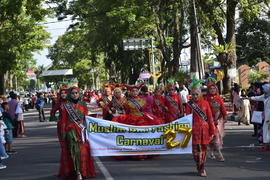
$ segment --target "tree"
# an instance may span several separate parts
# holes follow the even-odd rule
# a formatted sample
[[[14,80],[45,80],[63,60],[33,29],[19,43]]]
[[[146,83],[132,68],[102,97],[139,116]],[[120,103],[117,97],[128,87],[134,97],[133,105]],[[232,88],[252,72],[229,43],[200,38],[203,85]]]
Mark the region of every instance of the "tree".
[[[4,74],[9,71],[16,69],[17,64],[21,61],[29,60],[33,59],[32,52],[37,51],[45,47],[50,34],[44,30],[44,26],[37,23],[44,21],[46,15],[47,15],[51,12],[42,7],[45,0],[29,1],[31,0],[1,0],[0,3],[0,62],[1,69],[0,72],[0,93],[4,93]]]
[[[155,39],[155,43],[160,50],[163,56],[162,63],[162,70],[167,71],[172,75],[179,70],[179,59],[182,49],[185,48],[182,44],[186,42],[187,38],[186,36],[187,32],[186,25],[187,19],[186,12],[187,0],[176,1],[148,0],[136,0],[127,2],[125,1],[103,0],[73,1],[58,1],[52,0],[52,2],[57,3],[56,11],[59,18],[63,18],[72,14],[72,18],[77,20],[75,25],[85,32],[88,50],[95,55],[103,54],[105,66],[110,76],[117,76],[116,80],[128,83],[134,83],[138,77],[140,72],[146,64],[149,69],[149,53],[145,51],[123,51],[123,47],[122,42],[123,38],[140,38]],[[89,58],[94,60],[95,58]]]
[[[270,63],[270,21],[266,19],[260,19],[256,18],[251,21],[243,20],[237,30],[237,34],[236,38],[237,44],[237,57],[238,59],[237,64],[239,65],[246,64],[250,66],[254,66],[256,64],[261,61],[265,61],[269,63]]]
[[[225,75],[223,83],[224,83],[224,91],[227,92],[229,91],[231,82],[234,78],[232,75],[236,74],[236,63],[237,59],[236,52],[236,10],[240,9],[240,15],[244,18],[250,20],[255,17],[259,15],[261,11],[263,6],[270,3],[270,0],[256,0],[252,1],[242,0],[226,0],[226,2],[219,0],[214,1],[210,0],[198,0],[197,2],[201,9],[202,16],[201,20],[202,24],[205,29],[206,34],[211,35],[213,39],[217,39],[218,43],[218,46],[223,47],[229,46],[234,47],[230,51],[226,51],[229,49],[224,49],[224,51],[219,51],[217,59],[221,64],[223,66]],[[226,30],[225,27],[225,22],[226,24]]]

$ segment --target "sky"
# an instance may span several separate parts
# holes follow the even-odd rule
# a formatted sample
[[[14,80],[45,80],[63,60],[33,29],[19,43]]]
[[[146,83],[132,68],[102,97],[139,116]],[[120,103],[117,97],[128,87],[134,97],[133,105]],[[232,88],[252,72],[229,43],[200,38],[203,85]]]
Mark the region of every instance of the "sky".
[[[50,33],[51,33],[50,45],[53,45],[59,36],[63,35],[66,30],[72,21],[66,21],[68,20],[58,22],[56,18],[53,19],[48,19],[47,22],[49,24],[46,24],[47,28],[45,29]],[[44,65],[45,67],[51,64],[52,61],[45,56],[48,54],[48,49],[45,49],[41,51],[40,54],[36,53],[34,53],[34,58],[35,58],[37,62],[37,66]],[[49,23],[51,22],[55,22],[57,23]]]

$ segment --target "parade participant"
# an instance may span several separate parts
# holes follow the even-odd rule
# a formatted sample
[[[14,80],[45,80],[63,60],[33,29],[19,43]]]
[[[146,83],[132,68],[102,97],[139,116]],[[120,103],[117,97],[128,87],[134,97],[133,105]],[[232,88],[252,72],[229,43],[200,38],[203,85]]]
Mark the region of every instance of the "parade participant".
[[[77,176],[77,180],[84,178],[92,178],[96,175],[94,166],[93,159],[90,153],[90,147],[89,143],[86,139],[85,134],[85,115],[87,115],[88,111],[85,103],[80,100],[80,90],[76,87],[71,87],[68,92],[68,98],[69,102],[63,104],[63,107],[59,122],[61,122],[63,127],[63,131],[60,135],[65,142],[67,146],[67,153],[64,153],[65,157],[61,158],[61,165],[64,169],[60,169],[59,175],[63,178],[67,178],[75,172]]]
[[[128,97],[126,103],[125,102],[124,107],[126,114],[127,115],[121,115],[113,118],[112,122],[113,121],[125,124],[133,125],[137,126],[150,125],[158,125],[163,123],[161,119],[158,118],[151,114],[146,113],[148,112],[143,112],[144,106],[148,105],[147,104],[145,99],[138,96],[139,94],[139,88],[142,87],[143,83],[136,86],[134,86],[126,85],[127,88],[131,90],[130,93],[130,97]],[[141,155],[137,155],[139,156],[132,156],[133,158],[138,159],[143,159],[148,158],[154,156]]]
[[[112,100],[108,105],[108,112],[114,117],[125,114],[124,105],[126,102],[126,97],[125,99],[122,95],[122,90],[119,88],[115,88],[114,91],[114,97],[113,95]]]
[[[179,95],[176,93],[175,92],[174,84],[173,81],[170,81],[167,85],[167,95],[165,97],[165,104],[167,108],[166,115],[165,114],[166,122],[167,123],[169,123],[183,116],[184,114],[183,109],[183,105]]]
[[[212,115],[216,129],[216,135],[214,139],[210,142],[209,147],[209,154],[210,158],[215,159],[219,161],[224,161],[224,158],[221,152],[222,146],[223,146],[224,128],[224,124],[226,121],[226,116],[227,114],[225,106],[223,100],[220,96],[218,92],[218,88],[214,82],[209,82],[207,88],[207,100],[211,108],[212,114]]]
[[[163,120],[164,124],[165,122],[166,108],[167,108],[165,104],[165,98],[166,97],[162,96],[162,87],[164,86],[160,85],[157,85],[155,89],[154,95],[153,98],[153,114]]]
[[[203,99],[200,86],[200,82],[196,81],[194,77],[193,82],[193,84],[192,82],[190,89],[192,93],[192,98],[187,104],[187,114],[193,114],[192,121],[193,121],[192,132],[192,149],[193,157],[196,163],[199,175],[204,177],[207,176],[205,169],[205,165],[206,161],[208,145],[209,143],[215,135],[215,126],[213,121],[211,109],[209,103]]]
[[[65,132],[66,120],[62,118],[61,117],[62,112],[64,107],[63,104],[66,103],[67,103],[67,101],[66,96],[67,98],[68,91],[66,86],[62,86],[59,93],[60,95],[59,99],[58,100],[55,104],[51,110],[50,115],[50,121],[57,121],[57,119],[55,115],[58,110],[59,112],[59,120],[57,123],[57,130],[58,138],[60,145],[61,149],[60,160],[60,166],[58,174],[59,174],[60,177],[63,174],[65,174],[65,171],[69,172],[71,168],[69,165],[72,163],[68,164],[67,162],[69,161],[65,161],[65,158],[69,160],[71,163],[71,158],[69,157],[69,153],[67,144],[64,138],[63,139]]]
[[[149,96],[148,87],[145,85],[141,87],[141,93],[140,98],[141,98],[145,99],[146,103],[146,105],[144,107],[143,112],[150,113],[148,114],[153,114],[153,98],[150,94]]]
[[[62,104],[67,102],[66,96],[67,98],[68,90],[67,91],[66,87],[62,87],[60,90],[59,95],[59,99],[58,99],[53,107],[50,112],[50,121],[57,121],[57,119],[55,115],[58,110],[59,112],[59,120],[60,118],[62,109],[61,108]]]
[[[265,84],[262,86],[264,93],[264,94],[260,96],[256,96],[250,97],[251,100],[256,101],[260,101],[264,102],[263,123],[262,132],[262,137],[263,143],[270,143],[270,110],[269,112],[270,106],[270,84]]]
[[[85,91],[83,94],[83,99],[81,99],[85,102],[89,102],[88,91]]]
[[[111,114],[108,112],[108,108],[107,107],[110,102],[111,102],[112,98],[112,89],[110,85],[106,85],[102,86],[104,87],[105,94],[103,95],[102,96],[98,101],[98,104],[102,107],[103,111],[103,119],[105,120],[109,120],[113,118]]]
[[[91,91],[90,93],[89,91],[89,102],[88,106],[89,116],[91,116],[97,118],[102,118],[102,115],[103,109],[99,106],[98,101],[100,99],[98,95],[97,96],[95,91]]]

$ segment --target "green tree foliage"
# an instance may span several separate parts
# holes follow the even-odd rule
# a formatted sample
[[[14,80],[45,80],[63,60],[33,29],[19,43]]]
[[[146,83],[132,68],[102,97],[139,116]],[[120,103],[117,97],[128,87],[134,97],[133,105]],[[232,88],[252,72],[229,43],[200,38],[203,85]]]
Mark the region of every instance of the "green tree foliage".
[[[258,71],[254,71],[249,73],[248,76],[249,83],[253,83],[263,81],[270,77],[270,75],[265,73],[266,72],[264,72],[260,70]]]
[[[250,66],[252,66],[258,63],[258,62],[265,61],[269,63],[270,63],[270,21],[266,19],[260,19],[256,18],[251,21],[247,21],[247,20],[242,21],[238,29],[237,30],[237,55],[238,59],[237,64],[239,65],[246,64]]]
[[[38,0],[34,1],[30,0],[0,0],[0,61],[1,70],[0,71],[0,90],[3,94],[4,86],[4,74],[8,71],[17,70],[21,64],[27,64],[30,59],[30,62],[33,58],[32,52],[37,51],[45,47],[50,34],[44,30],[44,26],[37,23],[44,21],[45,16],[51,12],[42,7],[44,6],[45,0]]]
[[[227,1],[219,0],[198,0],[197,2],[200,9],[201,14],[200,19],[203,29],[203,39],[207,45],[213,44],[210,42],[214,40],[218,40],[218,46],[224,48],[224,51],[218,53],[217,59],[221,64],[223,66],[225,75],[224,80],[224,91],[228,93],[232,79],[229,73],[229,69],[236,68],[236,63],[237,59],[236,52],[236,22],[236,12],[238,9],[241,17],[248,20],[251,20],[259,16],[261,11],[265,5],[269,5],[270,1],[268,0],[256,0],[252,1],[244,0],[225,0]],[[233,49],[227,47],[229,46],[234,46]],[[211,36],[211,38],[208,37]]]
[[[79,62],[83,59],[89,59],[94,62],[98,55],[103,55],[103,61],[110,77],[116,77],[117,82],[134,83],[138,77],[140,72],[145,65],[149,65],[149,53],[146,51],[123,51],[123,47],[122,40],[132,38],[141,38],[154,39],[156,44],[163,56],[162,63],[162,70],[167,71],[172,74],[178,71],[179,67],[179,59],[181,51],[184,47],[182,44],[188,40],[186,36],[187,32],[186,25],[187,19],[186,14],[187,10],[186,6],[188,1],[184,0],[179,1],[145,0],[120,1],[110,0],[77,0],[79,1],[51,0],[58,5],[55,10],[60,20],[70,14],[76,21],[70,31],[74,31],[74,28],[79,29],[84,32],[80,39],[84,41],[84,46],[90,54],[90,57],[84,56],[74,61]],[[66,44],[58,43],[53,47],[49,56],[53,61],[57,62],[58,53],[61,54],[64,47],[67,51]],[[70,64],[68,59],[62,58],[65,63]]]

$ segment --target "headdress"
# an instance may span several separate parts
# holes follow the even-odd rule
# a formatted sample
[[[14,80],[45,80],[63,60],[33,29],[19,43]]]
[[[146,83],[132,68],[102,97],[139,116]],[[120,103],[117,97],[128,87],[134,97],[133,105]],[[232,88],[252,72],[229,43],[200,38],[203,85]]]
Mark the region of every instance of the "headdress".
[[[175,81],[176,80],[168,80],[167,82],[166,89],[169,90],[170,89],[174,89]]]
[[[125,85],[125,87],[129,90],[135,89],[139,89],[145,84],[143,83],[139,83],[141,84],[133,85]]]
[[[192,81],[189,87],[190,90],[193,91],[200,90],[201,88],[201,82],[202,84],[203,80],[198,80],[195,75],[194,75],[192,79]]]

